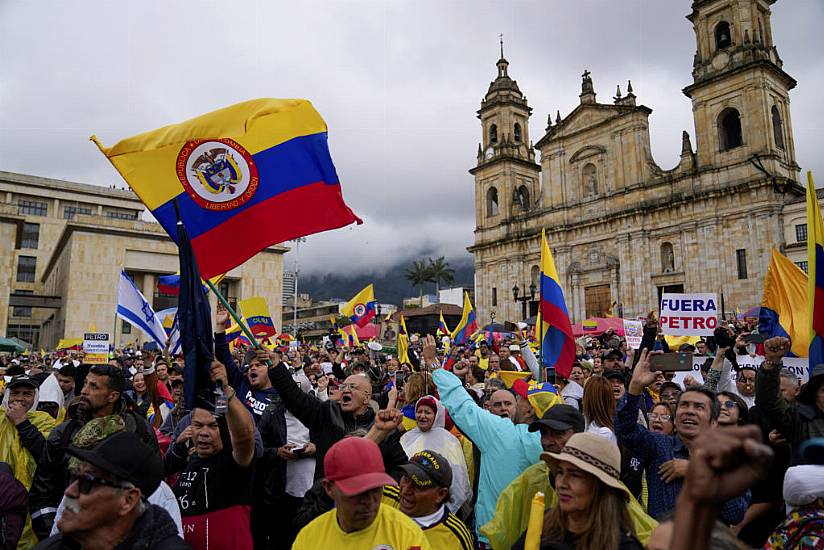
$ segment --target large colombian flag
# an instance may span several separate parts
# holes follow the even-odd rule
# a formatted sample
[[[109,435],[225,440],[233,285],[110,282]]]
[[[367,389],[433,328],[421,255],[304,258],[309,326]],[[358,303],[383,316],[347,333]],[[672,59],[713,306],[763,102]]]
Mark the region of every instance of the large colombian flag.
[[[565,378],[569,377],[575,357],[575,346],[571,323],[555,265],[546,239],[545,230],[542,229],[541,242],[540,303],[540,318],[541,324],[538,328],[541,340],[541,352],[543,364],[548,367],[554,368],[557,375]]]
[[[759,332],[770,337],[788,337],[791,341],[791,352],[793,356],[807,357],[810,339],[807,300],[807,278],[801,269],[773,247],[770,262],[765,279],[759,318]]]
[[[807,172],[807,195],[808,261],[808,286],[810,329],[809,362],[810,374],[814,367],[820,364],[824,364],[824,224],[819,206],[812,172]]]
[[[124,139],[111,147],[105,147],[92,135],[94,141],[173,239],[177,241],[175,204],[179,207],[180,217],[190,236],[202,278],[210,278],[230,270],[268,246],[302,236],[361,222],[344,203],[336,171],[328,149],[326,124],[308,100],[299,99],[256,99],[230,106],[187,121]]]
[[[464,298],[462,316],[460,321],[452,333],[451,340],[453,345],[464,345],[478,329],[478,325],[476,320],[476,316],[467,292],[464,292]]]

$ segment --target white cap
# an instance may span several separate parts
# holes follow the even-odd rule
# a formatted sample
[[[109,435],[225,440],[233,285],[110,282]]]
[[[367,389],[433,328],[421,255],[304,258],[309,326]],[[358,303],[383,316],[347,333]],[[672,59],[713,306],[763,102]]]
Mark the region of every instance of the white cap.
[[[510,346],[509,344],[509,350],[512,351],[520,351],[520,347],[519,346],[515,344],[511,344]]]

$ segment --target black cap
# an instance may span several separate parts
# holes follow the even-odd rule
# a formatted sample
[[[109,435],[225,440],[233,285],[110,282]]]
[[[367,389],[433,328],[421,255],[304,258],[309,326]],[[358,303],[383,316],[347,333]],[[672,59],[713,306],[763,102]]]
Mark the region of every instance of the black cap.
[[[678,349],[679,352],[694,352],[696,351],[696,347],[692,344],[688,343],[685,343],[680,345]]]
[[[147,498],[159,487],[162,476],[162,463],[159,453],[141,440],[134,432],[122,431],[114,434],[101,441],[96,447],[89,449],[82,449],[70,444],[67,450],[69,454],[93,465],[121,480],[129,482],[139,488],[143,496]]]
[[[618,379],[625,383],[625,375],[621,371],[613,369],[608,369],[604,371],[603,376],[608,379]]]
[[[612,349],[606,353],[604,357],[604,359],[609,359],[614,357],[615,359],[619,359],[619,360],[623,359],[623,354],[620,350],[614,349]]]
[[[566,404],[559,404],[553,406],[545,412],[541,419],[530,424],[529,431],[534,432],[539,430],[541,426],[546,426],[554,430],[561,431],[572,429],[577,433],[584,432],[585,422],[584,416],[574,407]]]
[[[38,381],[31,376],[24,374],[14,376],[11,380],[6,386],[10,389],[20,386],[28,386],[36,390],[39,386]]]
[[[675,389],[680,392],[684,391],[683,390],[677,383],[671,381],[667,381],[663,383],[662,384],[659,390],[659,395],[666,389],[668,388]]]
[[[398,467],[418,488],[425,488],[433,486],[448,487],[452,484],[452,470],[448,461],[440,454],[433,451],[425,450],[417,453],[409,458],[409,463]]]

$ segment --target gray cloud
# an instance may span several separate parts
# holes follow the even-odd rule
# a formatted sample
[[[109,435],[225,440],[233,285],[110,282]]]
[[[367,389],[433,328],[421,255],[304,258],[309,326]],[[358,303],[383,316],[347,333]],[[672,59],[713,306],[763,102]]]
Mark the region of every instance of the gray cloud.
[[[462,255],[473,239],[474,217],[473,179],[466,171],[473,165],[480,132],[475,112],[495,71],[498,33],[503,32],[511,71],[535,110],[530,130],[533,141],[541,137],[548,112],[568,113],[577,103],[582,69],[591,69],[600,101],[607,101],[630,78],[640,102],[652,108],[651,131],[653,155],[664,169],[677,164],[681,129],[694,134],[690,102],[679,90],[689,83],[695,41],[690,23],[684,18],[691,2],[572,0],[502,2],[485,0],[435,1],[370,0],[279,2],[158,1],[115,3],[99,0],[47,2],[5,1],[0,6],[0,169],[107,185],[123,183],[87,138],[94,132],[106,143],[253,97],[307,97],[329,122],[331,148],[348,202],[366,224],[311,237],[300,253],[303,269],[353,271],[390,265],[429,249],[448,256]],[[824,105],[817,99],[824,82],[823,62],[814,45],[824,16],[824,4],[817,0],[784,0],[773,5],[773,32],[786,69],[800,84],[791,94],[796,151],[801,166],[824,175],[824,163],[819,156]]]

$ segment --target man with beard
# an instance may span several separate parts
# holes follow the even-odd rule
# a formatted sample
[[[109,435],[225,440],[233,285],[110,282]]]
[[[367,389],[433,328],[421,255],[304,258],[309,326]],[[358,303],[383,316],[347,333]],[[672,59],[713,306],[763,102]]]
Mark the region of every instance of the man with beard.
[[[654,383],[659,372],[650,371],[649,351],[645,349],[641,353],[631,379],[624,406],[618,411],[617,434],[622,444],[646,466],[647,482],[649,494],[649,514],[657,519],[673,509],[681,489],[693,442],[698,435],[716,427],[719,414],[719,405],[714,392],[702,386],[690,386],[680,395],[675,412],[675,426],[677,433],[671,436],[649,431],[637,423],[638,414],[644,388]],[[726,502],[721,512],[721,518],[727,525],[735,525],[742,520],[750,500],[748,493]]]
[[[32,525],[39,538],[44,538],[50,534],[57,507],[68,484],[68,459],[67,450],[75,433],[91,419],[115,414],[122,417],[127,431],[136,433],[140,439],[149,446],[159,452],[158,444],[154,434],[146,419],[127,409],[122,397],[125,385],[125,379],[121,369],[110,365],[95,365],[90,368],[80,394],[77,416],[54,428],[49,435],[44,453],[38,465],[30,491],[29,506],[32,516]]]

